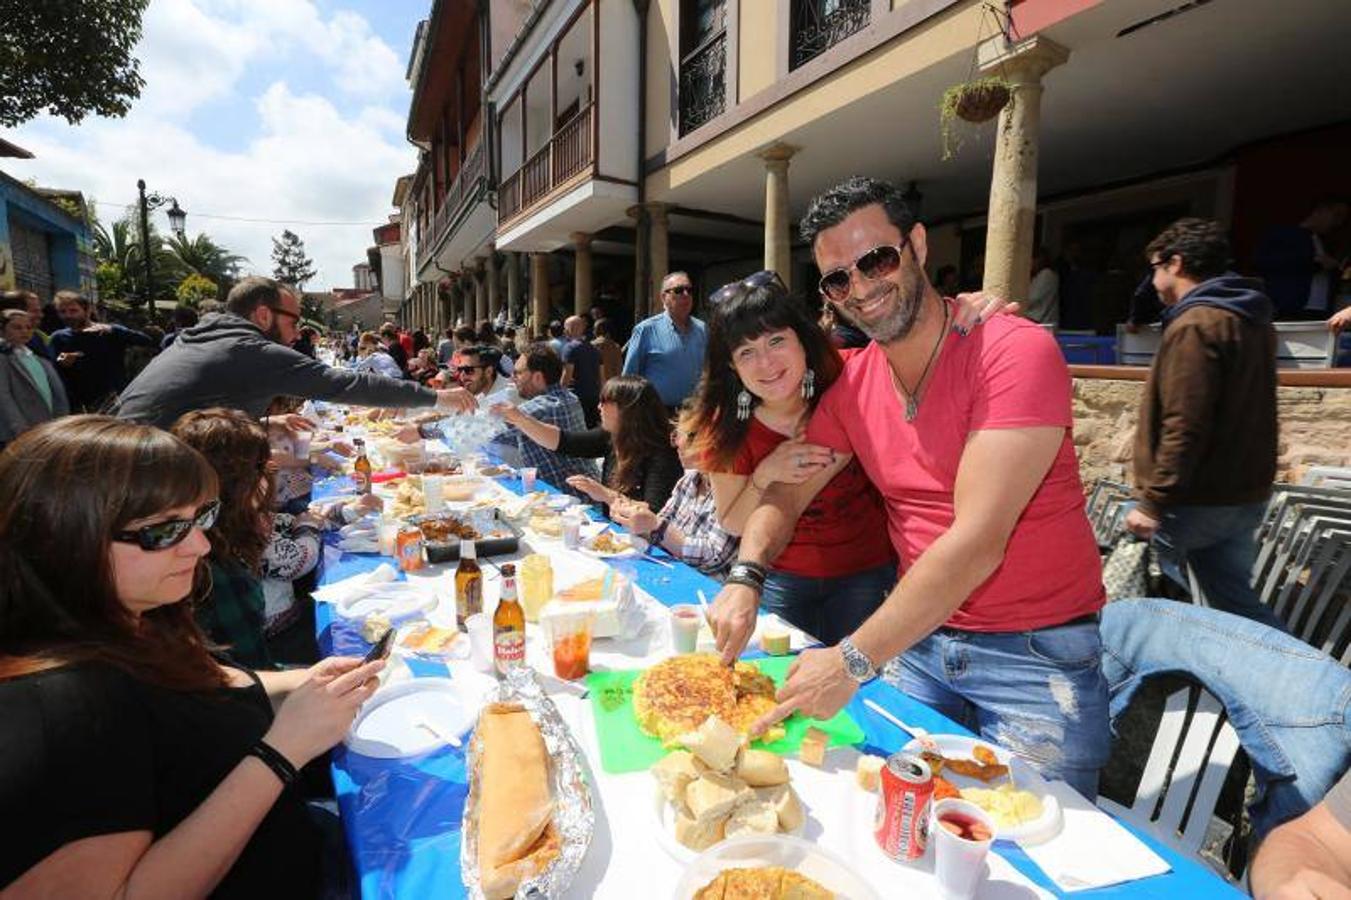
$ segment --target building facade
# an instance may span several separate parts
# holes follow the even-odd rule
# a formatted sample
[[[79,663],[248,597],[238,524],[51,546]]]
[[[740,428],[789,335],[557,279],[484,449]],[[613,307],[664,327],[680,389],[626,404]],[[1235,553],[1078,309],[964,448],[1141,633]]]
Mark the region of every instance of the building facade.
[[[38,294],[44,304],[50,302],[57,291],[70,289],[97,301],[92,235],[85,215],[83,197],[76,192],[35,189],[0,171],[0,290],[25,289]]]

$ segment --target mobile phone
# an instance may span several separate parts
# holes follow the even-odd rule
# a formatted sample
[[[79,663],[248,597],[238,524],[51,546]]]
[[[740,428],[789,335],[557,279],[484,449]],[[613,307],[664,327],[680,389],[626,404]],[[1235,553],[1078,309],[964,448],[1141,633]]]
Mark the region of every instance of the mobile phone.
[[[383,635],[379,638],[363,659],[362,664],[367,664],[377,660],[383,660],[388,656],[392,648],[392,644],[395,633],[395,629],[391,627],[385,631]]]

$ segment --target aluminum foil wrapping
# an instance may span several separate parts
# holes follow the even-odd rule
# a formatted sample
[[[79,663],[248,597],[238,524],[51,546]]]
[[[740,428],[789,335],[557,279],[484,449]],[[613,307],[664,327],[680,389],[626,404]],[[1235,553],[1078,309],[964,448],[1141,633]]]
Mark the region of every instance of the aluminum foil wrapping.
[[[527,711],[541,732],[551,763],[552,788],[555,803],[554,822],[562,840],[559,856],[538,876],[522,882],[515,896],[521,900],[542,900],[546,898],[561,898],[581,867],[594,833],[595,813],[582,750],[532,669],[522,666],[510,671],[486,697],[485,702],[518,702]],[[470,744],[467,763],[470,776],[470,787],[465,806],[462,826],[461,865],[462,879],[470,897],[481,900],[483,894],[479,881],[477,834],[478,830],[480,747],[476,736]]]

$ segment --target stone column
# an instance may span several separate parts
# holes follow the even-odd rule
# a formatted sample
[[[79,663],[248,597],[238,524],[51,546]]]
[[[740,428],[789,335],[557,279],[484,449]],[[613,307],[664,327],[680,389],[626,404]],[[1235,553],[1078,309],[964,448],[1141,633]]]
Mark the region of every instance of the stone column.
[[[647,216],[642,206],[636,205],[627,209],[627,215],[634,220],[634,283],[633,322],[639,322],[645,318],[653,301],[650,296],[652,280],[649,265],[649,232]]]
[[[592,234],[577,232],[570,235],[574,249],[574,315],[584,316],[594,303],[593,288],[592,252],[591,250]]]
[[[1067,60],[1070,51],[1046,38],[1037,35],[1013,45],[1000,36],[979,47],[982,74],[1002,76],[1011,85],[1010,101],[999,114],[989,201],[983,289],[1008,300],[1027,301],[1037,201],[1037,174],[1042,76]]]
[[[529,326],[530,334],[547,334],[550,310],[548,254],[536,252],[530,254],[531,273],[530,277],[531,319]]]
[[[488,305],[487,282],[485,271],[485,264],[483,258],[476,258],[474,265],[474,303],[473,324],[476,328],[478,323],[488,317]]]
[[[505,254],[507,303],[508,319],[513,322],[522,321],[521,306],[521,277],[519,255],[513,251],[506,251]]]
[[[650,280],[647,315],[652,315],[661,312],[661,283],[669,271],[669,236],[668,205],[660,202],[646,203],[646,209],[649,226],[649,240]]]
[[[488,302],[488,319],[495,321],[501,308],[501,287],[495,249],[490,246],[486,260],[486,287]]]
[[[776,144],[759,154],[765,163],[764,268],[778,273],[785,285],[791,289],[792,268],[791,259],[791,224],[789,214],[788,171],[789,161],[799,148],[783,144]]]

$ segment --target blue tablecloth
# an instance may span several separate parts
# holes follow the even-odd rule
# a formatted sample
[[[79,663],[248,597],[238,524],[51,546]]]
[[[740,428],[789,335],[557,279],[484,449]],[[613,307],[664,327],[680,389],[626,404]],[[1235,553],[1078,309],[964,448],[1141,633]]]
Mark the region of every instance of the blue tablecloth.
[[[459,898],[466,895],[460,876],[460,826],[467,789],[464,750],[447,748],[410,761],[373,760],[339,747],[333,753],[332,770],[344,827],[365,898]],[[998,844],[996,850],[1031,880],[1055,894],[1094,900],[1178,900],[1182,898],[1225,898],[1245,896],[1202,865],[1127,824],[1129,828],[1173,867],[1171,873],[1109,888],[1063,895],[1015,844]],[[869,697],[908,722],[936,733],[969,734],[964,728],[879,680],[862,688],[847,709],[865,731],[867,748],[887,754],[908,743],[909,737],[861,703]],[[702,588],[711,599],[718,584],[679,562],[673,570],[642,560],[623,562],[623,567],[645,591],[667,606],[692,601],[695,591]],[[363,654],[368,646],[351,627],[334,621],[329,605],[318,604],[317,619],[321,646],[328,652]],[[342,553],[330,544],[320,582],[326,584],[375,568],[383,559],[377,555]],[[330,497],[345,480],[331,479],[315,484],[315,498]],[[416,675],[445,675],[444,666],[413,662]],[[502,480],[506,487],[520,493],[520,481]]]

